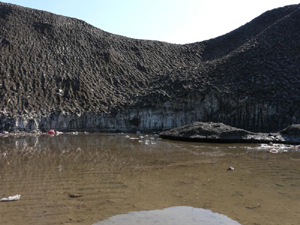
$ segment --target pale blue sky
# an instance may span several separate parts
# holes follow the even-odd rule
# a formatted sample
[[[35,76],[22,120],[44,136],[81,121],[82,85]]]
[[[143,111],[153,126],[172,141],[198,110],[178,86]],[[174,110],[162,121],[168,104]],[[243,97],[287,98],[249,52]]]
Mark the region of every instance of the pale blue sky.
[[[108,32],[134,38],[143,39],[158,40],[173,43],[190,43],[210,39],[229,32],[234,29],[248,22],[268,10],[279,7],[292,4],[298,4],[300,0],[200,0],[2,0],[2,2],[11,3],[37,9],[43,10],[57,14],[73,17],[83,20],[99,28]]]

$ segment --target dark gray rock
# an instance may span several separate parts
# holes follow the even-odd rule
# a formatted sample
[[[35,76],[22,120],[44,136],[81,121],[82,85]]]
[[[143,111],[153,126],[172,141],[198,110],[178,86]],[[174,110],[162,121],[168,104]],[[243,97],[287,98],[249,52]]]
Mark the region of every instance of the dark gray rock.
[[[279,133],[284,140],[288,142],[295,143],[299,143],[300,141],[300,124],[293,124],[282,130]]]
[[[160,133],[161,138],[177,140],[201,142],[208,142],[231,143],[276,143],[299,144],[300,142],[300,124],[292,125],[285,129],[277,133],[258,133],[252,132],[237,128],[226,125],[222,123],[204,122],[195,122],[190,124],[176,128],[171,129]]]
[[[298,135],[300,138],[300,124],[295,124],[291,125],[284,129],[279,132],[282,135]]]

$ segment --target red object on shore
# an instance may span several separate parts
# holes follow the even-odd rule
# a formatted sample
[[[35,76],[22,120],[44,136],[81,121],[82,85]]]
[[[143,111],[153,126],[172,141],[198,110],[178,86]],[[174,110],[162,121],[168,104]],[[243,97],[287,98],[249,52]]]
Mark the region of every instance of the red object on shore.
[[[48,134],[51,135],[55,135],[55,131],[52,129],[48,131]]]

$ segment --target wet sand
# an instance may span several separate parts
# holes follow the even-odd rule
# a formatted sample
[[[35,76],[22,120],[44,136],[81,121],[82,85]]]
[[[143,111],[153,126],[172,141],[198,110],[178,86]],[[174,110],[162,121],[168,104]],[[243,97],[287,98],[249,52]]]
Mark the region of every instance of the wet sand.
[[[123,214],[134,211],[163,209],[174,206],[190,206],[198,208],[209,209],[217,213],[223,214],[244,225],[251,224],[261,225],[274,224],[297,224],[300,220],[300,152],[291,147],[286,147],[287,153],[269,154],[269,147],[260,145],[187,143],[175,141],[160,140],[153,136],[145,136],[129,135],[131,139],[125,134],[81,134],[79,135],[62,135],[52,138],[48,136],[34,137],[0,137],[0,198],[21,194],[21,200],[13,202],[0,202],[0,224],[14,225],[19,224],[85,224],[89,225],[119,214]],[[226,170],[230,166],[234,167],[233,171]]]

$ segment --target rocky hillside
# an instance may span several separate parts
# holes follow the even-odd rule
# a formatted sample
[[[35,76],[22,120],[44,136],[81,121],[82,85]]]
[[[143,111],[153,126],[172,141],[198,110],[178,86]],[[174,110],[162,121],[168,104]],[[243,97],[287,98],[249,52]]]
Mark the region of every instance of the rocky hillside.
[[[195,121],[213,121],[251,130],[273,130],[280,129],[294,123],[300,123],[300,5],[287,6],[269,11],[241,27],[223,36],[203,42],[184,45],[177,45],[162,42],[132,39],[105,32],[82,21],[45,12],[4,3],[0,3],[0,49],[1,53],[0,64],[0,130],[29,130],[54,128],[64,130],[96,130],[107,131],[162,130],[186,124]]]

